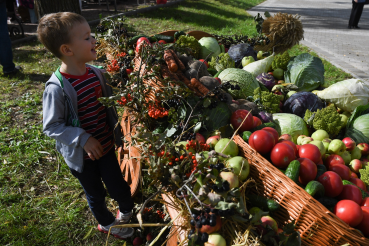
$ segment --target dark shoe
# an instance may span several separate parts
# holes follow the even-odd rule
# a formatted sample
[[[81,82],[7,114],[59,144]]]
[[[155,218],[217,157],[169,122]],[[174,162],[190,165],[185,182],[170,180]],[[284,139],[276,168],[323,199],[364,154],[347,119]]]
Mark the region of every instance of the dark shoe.
[[[348,29],[352,29],[352,26],[348,26]]]
[[[4,72],[4,76],[11,76],[15,75],[23,69],[19,66],[15,66],[14,70],[10,72]]]
[[[356,29],[360,29],[360,27],[356,26],[353,27]]]

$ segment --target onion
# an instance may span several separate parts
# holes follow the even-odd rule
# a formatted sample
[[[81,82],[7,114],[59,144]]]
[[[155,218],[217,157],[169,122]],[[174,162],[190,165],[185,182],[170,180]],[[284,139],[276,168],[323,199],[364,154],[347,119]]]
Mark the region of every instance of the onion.
[[[260,112],[259,113],[259,118],[261,118],[261,119],[264,123],[271,122],[273,120],[273,116],[272,114],[267,112],[262,111]]]
[[[207,242],[203,245],[208,246],[226,246],[226,242],[224,238],[219,234],[217,233],[212,233],[214,234],[210,234],[208,238],[208,242]]]

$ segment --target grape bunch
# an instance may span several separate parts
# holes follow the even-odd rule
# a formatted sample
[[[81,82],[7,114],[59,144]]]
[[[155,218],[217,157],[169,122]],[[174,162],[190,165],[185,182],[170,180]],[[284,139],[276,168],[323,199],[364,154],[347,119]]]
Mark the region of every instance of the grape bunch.
[[[234,85],[227,81],[228,82],[225,82],[218,86],[221,88],[227,90],[239,90],[241,89],[239,85]]]
[[[181,137],[181,141],[186,141],[195,140],[196,138],[196,133],[192,132],[194,131],[189,130],[190,127],[188,123],[186,127],[184,127],[184,123],[183,125],[182,123],[177,126],[177,132],[178,134],[182,133],[182,131],[184,132]]]
[[[166,101],[165,100],[164,107],[165,108],[167,109],[172,108],[178,108],[180,104],[180,103],[179,99],[171,98],[173,99],[170,99]]]
[[[116,26],[114,30],[113,31],[113,35],[119,36],[123,35],[127,35],[127,31],[128,32],[126,28],[124,27]]]
[[[99,24],[96,28],[96,31],[99,33],[103,33],[107,31],[109,29],[103,25]]]

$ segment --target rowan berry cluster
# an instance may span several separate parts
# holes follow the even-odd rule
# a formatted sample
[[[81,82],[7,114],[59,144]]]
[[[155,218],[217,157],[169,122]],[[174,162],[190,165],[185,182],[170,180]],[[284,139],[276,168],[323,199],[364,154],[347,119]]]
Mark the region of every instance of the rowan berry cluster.
[[[187,178],[195,171],[198,165],[198,163],[195,156],[194,156],[192,152],[189,152],[189,156],[191,160],[192,164],[191,167],[191,171],[185,174]]]
[[[145,207],[143,212],[144,214],[152,211],[152,207],[149,208]]]
[[[116,55],[119,57],[122,57],[126,56],[126,53],[124,52],[122,52]]]
[[[163,219],[164,219],[165,215],[162,211],[158,210],[156,211],[160,218]]]
[[[132,101],[132,98],[130,94],[128,94],[126,99],[123,95],[120,100],[116,101],[121,105],[124,106],[130,101]]]
[[[148,114],[150,117],[155,119],[162,118],[166,116],[168,116],[168,110],[160,106],[158,101],[156,101],[155,105],[149,105]]]
[[[208,151],[210,149],[210,145],[209,145],[205,143],[198,142],[197,140],[189,140],[187,144],[186,145],[186,150],[192,149],[190,148],[197,150],[195,149],[199,149],[199,152],[204,151]]]
[[[110,65],[107,65],[108,69],[107,67],[107,72],[114,72],[119,71],[120,67],[120,66],[117,60],[115,59],[112,60]]]

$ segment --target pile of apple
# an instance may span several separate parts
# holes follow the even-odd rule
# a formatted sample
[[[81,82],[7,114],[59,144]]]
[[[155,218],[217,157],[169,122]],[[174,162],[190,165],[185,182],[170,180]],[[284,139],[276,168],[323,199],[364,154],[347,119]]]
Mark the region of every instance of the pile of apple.
[[[270,127],[266,127],[251,134],[248,141],[250,146],[271,161],[274,166],[281,170],[286,169],[292,160],[297,160],[301,163],[299,174],[299,185],[305,185],[314,180],[318,181],[325,187],[325,196],[337,198],[339,201],[334,209],[334,213],[349,225],[358,229],[367,237],[369,237],[369,198],[362,199],[361,191],[358,187],[367,193],[367,188],[363,181],[358,178],[359,170],[366,167],[368,164],[369,145],[365,143],[356,144],[351,138],[337,139],[330,140],[327,132],[323,130],[317,130],[310,136],[300,135],[297,139],[297,145],[292,141],[292,137],[288,134],[284,134],[279,136],[277,131]],[[318,165],[324,165],[327,171],[317,178],[318,169]],[[355,185],[343,185],[342,180],[347,180]]]

